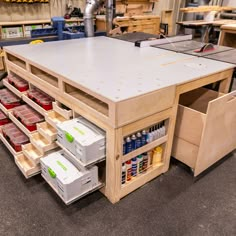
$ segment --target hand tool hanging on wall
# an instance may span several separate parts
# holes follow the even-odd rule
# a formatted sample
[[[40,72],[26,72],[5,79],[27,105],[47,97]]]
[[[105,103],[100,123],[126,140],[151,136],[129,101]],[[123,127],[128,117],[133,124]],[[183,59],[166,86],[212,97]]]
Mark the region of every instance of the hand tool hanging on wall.
[[[37,3],[49,3],[49,0],[3,0],[4,2],[9,3],[30,3],[28,4]]]

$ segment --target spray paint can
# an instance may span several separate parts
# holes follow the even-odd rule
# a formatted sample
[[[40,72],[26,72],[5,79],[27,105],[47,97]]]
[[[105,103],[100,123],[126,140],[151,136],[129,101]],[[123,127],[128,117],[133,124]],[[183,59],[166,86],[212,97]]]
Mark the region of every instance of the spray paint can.
[[[136,149],[136,137],[134,133],[131,137],[132,149],[132,151]]]
[[[136,148],[140,148],[142,145],[142,135],[139,131],[136,135]]]
[[[137,158],[135,157],[131,159],[133,160],[131,162],[132,166],[132,175],[133,177],[137,176]]]
[[[126,183],[126,167],[125,163],[122,163],[121,177],[121,183],[124,184]]]
[[[128,153],[132,151],[132,143],[130,137],[127,137],[126,140],[126,153]]]
[[[126,149],[126,142],[124,138],[123,143],[123,154],[124,156],[127,152]]]
[[[142,133],[142,137],[141,142],[142,146],[146,145],[147,143],[147,134],[146,130],[143,130]]]
[[[143,172],[147,170],[148,166],[148,154],[146,153],[144,153],[142,154],[143,158],[143,163],[142,168]]]
[[[126,162],[126,181],[130,181],[132,178],[132,169],[131,160],[127,161]]]
[[[143,156],[141,155],[140,154],[137,158],[137,168],[138,172],[137,170],[138,173],[142,173],[143,165]]]

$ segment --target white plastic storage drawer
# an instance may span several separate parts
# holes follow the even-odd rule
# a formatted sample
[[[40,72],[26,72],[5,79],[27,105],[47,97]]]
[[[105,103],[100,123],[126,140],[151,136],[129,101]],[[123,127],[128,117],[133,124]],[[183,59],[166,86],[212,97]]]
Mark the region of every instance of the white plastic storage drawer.
[[[83,163],[86,164],[99,160],[105,157],[105,132],[85,119],[81,117],[75,119],[64,122],[57,125],[57,141],[68,150],[79,160]]]
[[[42,175],[44,178],[54,190],[62,199],[67,205],[72,202],[82,195],[90,191],[95,188],[99,185],[98,176],[98,167],[94,166],[86,170],[82,170],[75,167],[66,157],[66,156],[62,150],[48,155],[40,160],[42,169]]]

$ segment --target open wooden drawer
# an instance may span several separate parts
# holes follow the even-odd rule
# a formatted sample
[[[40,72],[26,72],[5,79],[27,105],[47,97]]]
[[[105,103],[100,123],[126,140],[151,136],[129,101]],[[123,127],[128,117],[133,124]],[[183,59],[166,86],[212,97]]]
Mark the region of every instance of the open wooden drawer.
[[[69,119],[67,119],[55,111],[49,111],[51,112],[47,112],[45,115],[45,120],[51,125],[55,128],[56,128],[56,124],[57,124],[65,121]]]
[[[44,154],[44,153],[57,147],[57,144],[54,142],[50,142],[41,135],[40,133],[36,132],[31,135],[30,136],[30,140],[33,145],[40,151],[40,153]]]
[[[174,141],[172,151],[172,156],[191,167],[194,172],[194,176],[198,175],[213,164],[235,149],[236,145],[236,91],[230,93],[225,95],[214,91],[203,88],[200,88],[193,91],[180,95],[180,103],[177,116]]]
[[[36,165],[37,164],[39,164],[41,156],[42,158],[43,156],[43,154],[32,144],[30,143],[22,146],[22,151],[25,157],[29,159],[30,161]]]
[[[62,104],[57,101],[56,101],[52,103],[53,107],[53,110],[60,114],[62,116],[66,119],[70,119],[72,116],[73,115],[72,110],[71,110]]]
[[[50,142],[52,142],[56,140],[57,136],[57,130],[52,126],[48,123],[46,122],[42,122],[44,123],[37,123],[37,129],[40,134],[46,139]]]
[[[41,171],[40,163],[36,165],[30,161],[25,155],[21,153],[22,154],[15,155],[15,162],[16,164],[19,168],[26,178],[29,178],[35,175],[40,173]]]

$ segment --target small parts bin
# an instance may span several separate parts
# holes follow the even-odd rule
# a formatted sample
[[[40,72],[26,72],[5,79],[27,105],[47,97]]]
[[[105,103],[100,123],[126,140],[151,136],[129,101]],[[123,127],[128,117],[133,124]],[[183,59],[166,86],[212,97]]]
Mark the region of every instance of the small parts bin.
[[[10,74],[7,78],[8,79],[8,83],[12,85],[14,87],[21,92],[27,91],[29,89],[29,85],[28,82],[16,75],[14,75]]]
[[[10,121],[4,113],[0,110],[0,126],[4,125],[8,123],[10,123]]]
[[[3,135],[5,138],[10,144],[14,149],[17,152],[23,151],[21,146],[25,144],[29,143],[29,139],[15,124],[11,123],[10,123],[8,124],[7,124],[2,127],[2,131]]]
[[[28,92],[27,94],[30,99],[31,99],[44,109],[47,110],[52,110],[52,103],[54,100],[54,99],[40,90],[36,88],[34,88],[29,91]]]
[[[7,89],[1,89],[0,92],[0,100],[3,106],[7,109],[11,109],[20,105],[21,105],[21,101],[20,98],[19,98],[13,93],[9,90]]]
[[[17,107],[13,109],[13,115],[31,132],[36,130],[37,129],[36,124],[40,122],[44,121],[44,117],[29,106],[27,105],[23,105],[18,107]]]

